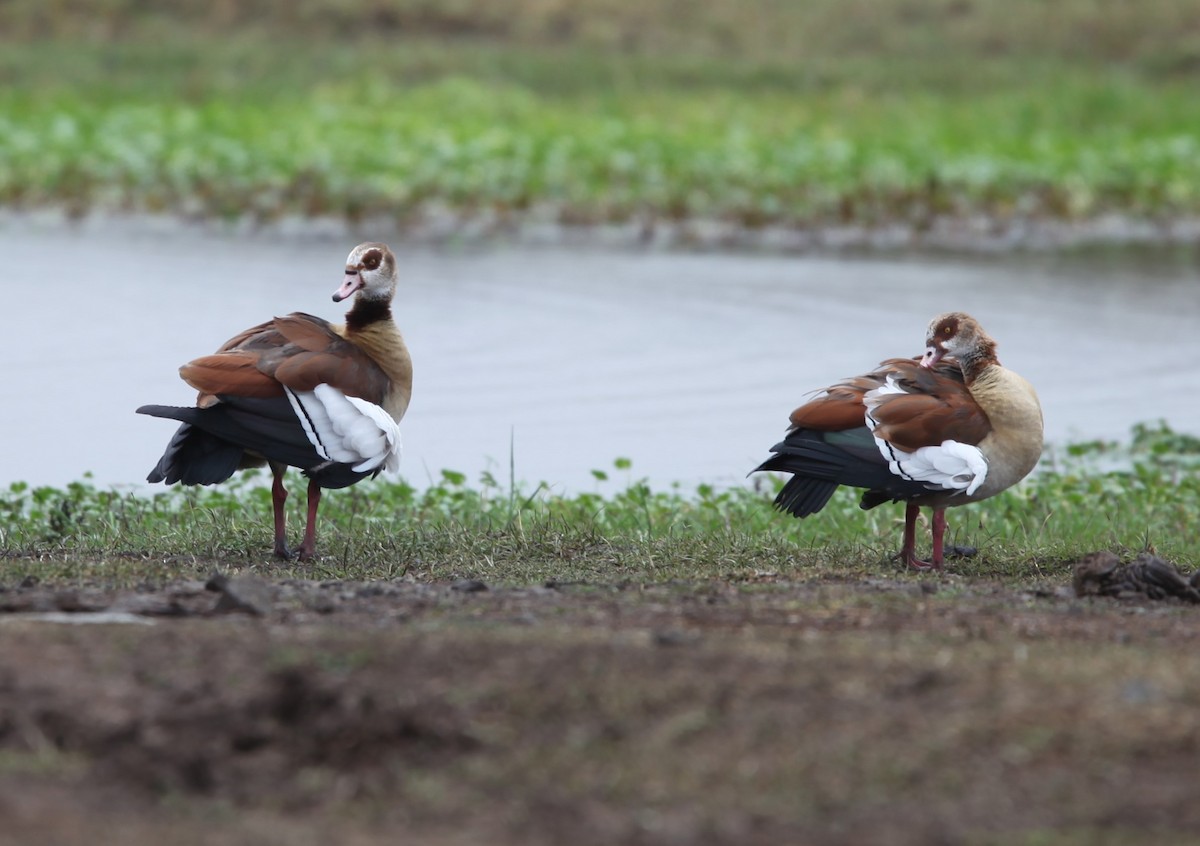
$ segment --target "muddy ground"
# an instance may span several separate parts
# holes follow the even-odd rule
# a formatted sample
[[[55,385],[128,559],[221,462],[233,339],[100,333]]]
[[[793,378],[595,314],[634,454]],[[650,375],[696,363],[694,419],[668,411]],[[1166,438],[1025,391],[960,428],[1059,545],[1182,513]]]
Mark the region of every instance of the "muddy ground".
[[[9,585],[0,600],[0,843],[490,844],[1073,843],[1200,842],[1200,608],[1173,600],[1075,598],[1067,577],[1030,590],[946,576],[839,582],[761,581],[501,587],[481,583],[183,582],[139,592]]]

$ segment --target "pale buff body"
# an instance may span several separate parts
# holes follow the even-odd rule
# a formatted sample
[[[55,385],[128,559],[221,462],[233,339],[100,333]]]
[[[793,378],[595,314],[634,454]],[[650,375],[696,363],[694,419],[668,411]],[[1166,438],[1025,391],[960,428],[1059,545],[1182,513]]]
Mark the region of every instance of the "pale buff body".
[[[1024,478],[1033,470],[1042,454],[1044,425],[1041,406],[1034,387],[1020,375],[998,364],[991,364],[982,370],[969,386],[970,393],[990,420],[993,429],[977,446],[988,463],[987,478],[973,494],[955,493],[940,493],[920,498],[919,504],[935,507],[961,505],[989,498],[1009,488]]]
[[[411,399],[413,368],[412,360],[406,345],[397,327],[391,319],[375,322],[353,332],[348,332],[344,324],[334,326],[333,331],[366,352],[386,374],[390,382],[386,395],[380,405],[396,422],[400,422],[406,411]]]

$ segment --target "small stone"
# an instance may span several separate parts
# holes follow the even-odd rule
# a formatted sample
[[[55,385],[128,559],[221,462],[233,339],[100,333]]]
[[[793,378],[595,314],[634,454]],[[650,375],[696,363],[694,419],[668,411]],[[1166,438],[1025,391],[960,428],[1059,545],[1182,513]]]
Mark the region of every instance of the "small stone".
[[[678,630],[660,630],[653,633],[652,637],[655,645],[663,647],[677,647],[687,645],[697,640],[698,636],[689,632]]]
[[[549,578],[543,584],[543,588],[551,590],[560,590],[567,588],[584,585],[587,583],[581,580],[566,580],[555,578]]]
[[[464,593],[472,593],[488,591],[490,587],[484,582],[477,579],[462,579],[451,585],[451,590]]]
[[[80,599],[78,592],[71,590],[64,590],[56,593],[54,599],[55,604],[58,610],[68,612],[77,612],[90,609],[85,608]]]
[[[326,592],[318,592],[309,599],[308,606],[313,612],[324,615],[331,614],[336,608],[336,603]]]
[[[270,586],[261,580],[250,577],[240,577],[232,579],[221,577],[224,581],[221,589],[221,595],[213,609],[215,613],[243,612],[256,616],[263,616],[272,609],[272,598]]]

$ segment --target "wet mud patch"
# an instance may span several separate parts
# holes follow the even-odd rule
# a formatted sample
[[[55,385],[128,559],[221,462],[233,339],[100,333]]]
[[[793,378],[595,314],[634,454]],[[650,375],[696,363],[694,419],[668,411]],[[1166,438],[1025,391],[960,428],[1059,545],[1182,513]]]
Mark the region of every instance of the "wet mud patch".
[[[285,805],[308,804],[314,800],[303,787],[306,782],[316,790],[331,779],[342,780],[341,789],[356,797],[388,788],[390,766],[418,765],[435,757],[445,759],[477,745],[458,720],[443,707],[422,709],[419,704],[399,704],[362,686],[336,683],[315,668],[297,666],[270,672],[241,695],[232,695],[212,685],[180,692],[170,691],[130,709],[117,725],[100,727],[54,707],[34,714],[35,727],[58,747],[101,761],[101,774],[161,794],[177,791],[240,800],[277,800]],[[296,773],[307,773],[309,778],[296,783]]]
[[[226,636],[219,648],[203,635],[164,634],[106,626],[67,629],[61,639],[52,632],[27,632],[37,643],[49,636],[47,664],[37,668],[5,660],[0,682],[5,693],[0,706],[0,748],[33,756],[51,751],[72,761],[86,761],[99,783],[118,784],[149,799],[178,793],[220,798],[239,804],[264,802],[284,806],[311,804],[326,784],[337,780],[342,796],[363,797],[394,787],[396,768],[420,766],[434,759],[443,763],[478,746],[464,719],[443,701],[428,702],[417,696],[398,696],[387,676],[318,666],[282,647],[254,649]]]
[[[1200,746],[1200,616],[1187,602],[1077,597],[1066,583],[1024,588],[961,578],[799,582],[767,576],[745,581],[504,586],[481,583],[271,581],[183,582],[139,590],[25,584],[0,593],[0,811],[18,843],[85,842],[79,831],[116,831],[123,843],[202,842],[218,831],[223,842],[395,842],[398,831],[426,843],[854,843],[1007,842],[1047,831],[1083,842],[1098,829],[1200,835],[1200,819],[1188,775]]]

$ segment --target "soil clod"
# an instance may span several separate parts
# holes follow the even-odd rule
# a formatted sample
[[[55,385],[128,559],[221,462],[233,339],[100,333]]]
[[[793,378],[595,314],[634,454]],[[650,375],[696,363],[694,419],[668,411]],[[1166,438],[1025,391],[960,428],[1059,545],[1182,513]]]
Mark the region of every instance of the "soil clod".
[[[1192,574],[1190,579],[1181,572],[1178,566],[1147,552],[1142,552],[1131,562],[1123,563],[1117,555],[1109,551],[1104,550],[1086,554],[1074,567],[1073,582],[1077,596],[1099,595],[1120,598],[1132,598],[1143,597],[1155,600],[1177,599],[1190,603],[1200,603],[1200,592],[1197,588],[1196,579],[1200,571]]]
[[[253,577],[239,577],[231,579],[218,574],[212,577],[206,586],[210,590],[220,591],[220,595],[213,609],[215,613],[241,612],[256,616],[265,616],[273,606],[272,588],[266,583]]]

